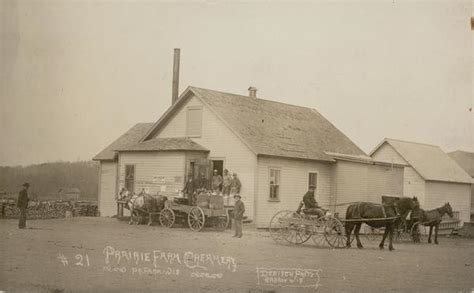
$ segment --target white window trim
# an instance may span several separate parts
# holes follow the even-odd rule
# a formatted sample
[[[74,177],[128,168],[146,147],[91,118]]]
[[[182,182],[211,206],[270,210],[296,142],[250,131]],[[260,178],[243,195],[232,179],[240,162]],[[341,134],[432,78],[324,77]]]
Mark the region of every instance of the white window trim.
[[[202,136],[203,126],[202,127],[203,119],[203,106],[190,106],[186,107],[186,126],[185,124],[186,130],[186,137],[196,137],[194,138],[200,137]],[[189,129],[188,128],[189,110],[201,110],[201,133],[199,134],[190,134],[188,133]]]
[[[282,168],[280,167],[269,166],[268,169],[268,174],[267,185],[268,183],[267,196],[268,196],[267,201],[272,202],[278,202],[282,201],[280,200],[282,181]],[[271,170],[278,170],[279,172],[279,185],[278,183],[279,188],[278,197],[274,199],[270,198],[270,178]]]
[[[317,174],[316,182],[316,186],[315,197],[316,201],[319,201],[319,190],[320,185],[319,183],[320,179],[320,175],[319,171],[314,170],[311,170],[307,171],[307,189],[309,186],[309,175],[310,173],[314,173]]]

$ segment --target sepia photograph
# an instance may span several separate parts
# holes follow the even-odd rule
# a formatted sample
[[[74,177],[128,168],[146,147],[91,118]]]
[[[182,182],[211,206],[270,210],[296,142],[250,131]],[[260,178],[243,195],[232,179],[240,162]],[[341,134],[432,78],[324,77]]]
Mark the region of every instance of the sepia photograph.
[[[21,292],[242,292],[247,293],[322,292],[474,292],[474,0],[326,0],[299,1],[180,0],[0,0],[0,293]]]

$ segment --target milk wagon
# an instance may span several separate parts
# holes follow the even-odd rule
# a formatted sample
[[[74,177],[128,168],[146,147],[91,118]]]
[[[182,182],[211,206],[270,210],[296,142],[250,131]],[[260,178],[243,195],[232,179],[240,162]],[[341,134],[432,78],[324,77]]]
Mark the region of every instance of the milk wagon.
[[[230,221],[230,217],[229,215],[230,209],[223,206],[223,204],[216,207],[210,206],[190,204],[184,199],[180,199],[176,198],[175,200],[166,200],[164,209],[162,209],[159,215],[159,220],[162,226],[169,228],[173,227],[177,222],[186,223],[192,231],[199,232],[206,226],[214,227],[218,231],[224,231],[228,226]]]

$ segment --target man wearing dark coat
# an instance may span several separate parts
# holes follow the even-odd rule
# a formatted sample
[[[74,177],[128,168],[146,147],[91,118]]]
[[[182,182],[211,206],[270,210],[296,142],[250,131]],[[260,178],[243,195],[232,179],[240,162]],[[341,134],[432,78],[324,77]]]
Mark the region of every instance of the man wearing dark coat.
[[[303,196],[303,200],[305,207],[305,213],[308,214],[316,215],[320,217],[324,215],[324,211],[320,208],[314,197],[315,187],[316,186],[312,185],[309,188],[308,192]]]
[[[21,186],[23,187],[19,194],[17,204],[18,209],[19,208],[20,213],[19,224],[19,228],[23,230],[26,226],[26,214],[28,203],[29,200],[27,191],[29,187],[29,183],[25,183]]]
[[[241,201],[241,197],[238,193],[234,196],[235,202],[234,209],[233,211],[234,217],[235,235],[232,237],[236,237],[240,238],[242,237],[242,233],[243,215],[245,211],[245,207],[243,202]]]

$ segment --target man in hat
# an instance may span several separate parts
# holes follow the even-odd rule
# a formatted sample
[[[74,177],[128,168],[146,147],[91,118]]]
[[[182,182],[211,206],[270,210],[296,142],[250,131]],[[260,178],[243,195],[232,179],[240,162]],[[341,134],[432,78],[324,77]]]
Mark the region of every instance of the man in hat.
[[[241,185],[242,187],[240,180],[237,175],[237,173],[233,173],[233,174],[230,187],[231,189],[231,193],[235,195],[235,194],[239,194],[241,190]]]
[[[230,191],[231,187],[232,177],[228,170],[226,169],[224,170],[223,183],[223,195],[230,195]]]
[[[218,170],[214,170],[212,181],[212,188],[213,192],[218,193],[222,192],[221,191],[221,187],[223,182],[223,180],[222,176],[218,174]]]
[[[27,191],[29,187],[29,183],[25,183],[22,185],[22,189],[19,193],[17,204],[18,209],[19,208],[20,213],[19,224],[19,228],[23,230],[26,226],[26,214],[28,203],[29,200]]]
[[[305,195],[303,196],[303,200],[305,207],[305,211],[303,211],[307,214],[316,215],[319,217],[323,216],[324,212],[318,204],[315,199],[314,194],[315,190],[315,186],[310,184],[309,189]]]
[[[235,235],[232,237],[236,237],[241,238],[242,236],[242,229],[243,215],[245,211],[245,207],[243,202],[241,201],[241,197],[238,193],[234,195],[235,203],[233,212],[234,216]]]

